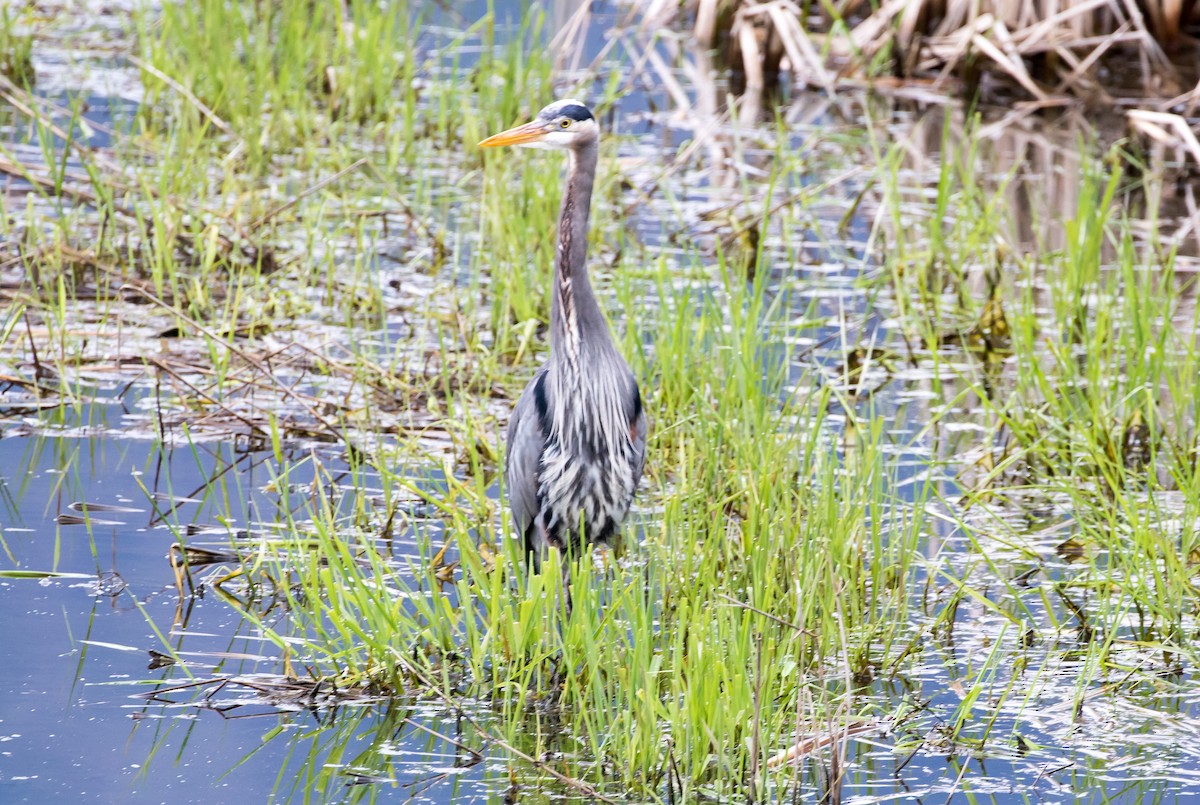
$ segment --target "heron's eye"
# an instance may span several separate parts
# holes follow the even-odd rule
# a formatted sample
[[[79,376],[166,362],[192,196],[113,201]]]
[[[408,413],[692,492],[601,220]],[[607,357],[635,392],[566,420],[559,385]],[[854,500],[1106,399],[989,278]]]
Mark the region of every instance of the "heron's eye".
[[[565,129],[570,127],[571,123],[570,119],[563,118],[560,123],[561,128]]]

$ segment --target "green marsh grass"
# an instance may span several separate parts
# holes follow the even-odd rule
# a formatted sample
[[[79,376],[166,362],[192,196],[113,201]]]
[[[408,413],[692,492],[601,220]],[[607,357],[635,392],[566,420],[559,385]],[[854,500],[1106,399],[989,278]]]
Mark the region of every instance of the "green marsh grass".
[[[36,78],[32,59],[33,47],[33,35],[22,28],[22,13],[7,6],[0,8],[0,76],[19,85],[32,84]]]
[[[1126,161],[1119,149],[1084,162],[1073,209],[1064,210],[1061,222],[1036,218],[1026,226],[1049,233],[1061,226],[1061,245],[1018,256],[1005,244],[1006,233],[1022,226],[1018,211],[997,206],[1008,178],[993,186],[974,177],[969,128],[965,146],[947,137],[928,236],[916,235],[896,193],[887,207],[887,231],[899,246],[888,277],[901,318],[935,377],[946,378],[940,397],[951,402],[926,427],[963,419],[982,424],[980,443],[969,447],[975,463],[959,465],[962,499],[943,499],[983,562],[961,564],[960,577],[975,592],[1000,584],[1007,604],[973,593],[983,606],[1031,635],[1032,645],[1069,636],[1078,645],[1063,655],[1045,654],[1044,669],[1070,655],[1077,667],[1075,703],[1096,698],[1102,683],[1135,690],[1155,674],[1174,673],[1196,659],[1191,637],[1200,604],[1195,580],[1197,504],[1195,398],[1198,365],[1194,277],[1176,270],[1174,251],[1134,236],[1129,219],[1138,213],[1137,186],[1122,172]],[[1030,503],[1052,514],[1059,545],[1038,545],[1039,529],[1024,529],[1010,520]],[[1016,579],[1006,555],[1019,557],[1035,579],[1044,575],[1051,591],[1030,594],[1028,573]],[[1004,337],[993,343],[975,336],[1002,310]],[[955,207],[950,238],[943,228],[943,211]],[[968,348],[948,352],[944,346],[949,337]],[[890,187],[899,190],[903,183],[895,172]]]
[[[433,565],[417,563],[398,574],[368,531],[355,540],[332,510],[317,505],[305,511],[304,535],[271,574],[291,580],[293,632],[305,636],[304,658],[335,678],[373,681],[390,690],[421,690],[431,680],[448,696],[495,702],[513,741],[536,701],[553,706],[595,760],[618,771],[620,784],[642,790],[669,761],[694,783],[741,779],[750,767],[761,769],[797,729],[821,730],[839,710],[861,717],[844,686],[827,689],[828,678],[865,678],[889,665],[910,636],[906,616],[912,552],[923,527],[919,509],[897,514],[879,450],[882,429],[872,425],[853,438],[853,470],[831,453],[833,445],[789,424],[797,414],[821,424],[817,400],[784,398],[782,376],[762,375],[762,288],[731,288],[730,306],[707,305],[692,323],[706,338],[711,360],[698,363],[682,344],[656,343],[657,362],[689,361],[688,390],[663,388],[664,398],[688,401],[652,439],[660,454],[656,476],[671,479],[660,518],[645,524],[641,542],[599,568],[587,557],[572,569],[573,610],[566,614],[557,567],[529,578],[520,551],[494,529],[493,507],[462,500],[481,491],[458,481],[440,501],[443,520],[427,534],[426,557],[451,542],[462,571],[446,586]],[[327,501],[329,490],[318,489],[312,500]],[[313,527],[320,547],[310,550]],[[760,755],[747,757],[748,741]],[[728,323],[729,310],[744,311]]]

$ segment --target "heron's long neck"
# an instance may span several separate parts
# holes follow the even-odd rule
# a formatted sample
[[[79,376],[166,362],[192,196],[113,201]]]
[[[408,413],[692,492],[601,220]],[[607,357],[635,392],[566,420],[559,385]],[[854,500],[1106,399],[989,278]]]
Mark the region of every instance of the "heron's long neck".
[[[574,369],[579,369],[581,353],[592,346],[611,345],[611,338],[591,286],[586,265],[588,228],[591,200],[598,156],[598,146],[594,142],[570,151],[568,180],[561,206],[553,288],[551,340],[552,351]]]

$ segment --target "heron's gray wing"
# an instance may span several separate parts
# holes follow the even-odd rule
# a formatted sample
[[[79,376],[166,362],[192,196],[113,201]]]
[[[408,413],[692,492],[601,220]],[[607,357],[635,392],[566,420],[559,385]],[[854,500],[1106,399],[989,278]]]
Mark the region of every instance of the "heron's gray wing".
[[[524,539],[537,510],[538,469],[546,438],[545,415],[550,384],[545,382],[546,373],[543,367],[528,385],[515,405],[508,425],[505,480],[514,529]]]
[[[634,488],[636,489],[642,475],[644,467],[648,426],[648,420],[644,410],[639,388],[635,380],[631,380],[632,391],[628,411],[630,422],[630,432],[634,450]]]

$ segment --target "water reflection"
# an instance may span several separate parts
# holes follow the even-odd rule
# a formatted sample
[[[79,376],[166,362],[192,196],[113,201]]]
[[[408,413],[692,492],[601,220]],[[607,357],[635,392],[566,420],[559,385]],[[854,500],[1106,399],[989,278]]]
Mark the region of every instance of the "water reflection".
[[[2,718],[5,751],[0,754],[0,797],[8,801],[148,801],[236,791],[254,800],[314,795],[318,800],[370,797],[380,784],[406,790],[419,801],[456,802],[469,794],[487,799],[498,786],[463,741],[456,716],[365,698],[356,706],[330,706],[308,686],[286,696],[279,652],[210,585],[181,590],[170,563],[179,546],[212,540],[236,560],[240,534],[290,513],[288,499],[265,491],[270,454],[240,453],[224,444],[175,450],[147,440],[44,437],[0,439],[0,466],[22,468],[3,482],[3,547],[12,565],[22,570],[70,573],[69,578],[0,578],[0,641],[14,647],[0,673],[0,694],[22,706],[7,708]],[[240,603],[268,617],[272,603],[258,596]]]

